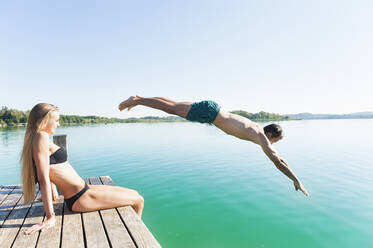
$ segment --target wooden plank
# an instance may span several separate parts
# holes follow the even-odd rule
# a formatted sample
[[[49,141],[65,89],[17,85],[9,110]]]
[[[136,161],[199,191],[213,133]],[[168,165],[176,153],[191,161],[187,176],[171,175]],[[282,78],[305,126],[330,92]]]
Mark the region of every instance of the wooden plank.
[[[4,221],[0,230],[0,243],[2,247],[11,247],[11,246],[17,235],[21,227],[25,217],[31,206],[31,204],[24,204],[23,201],[23,194],[20,200],[19,200],[8,216]]]
[[[7,196],[3,201],[0,206],[0,227],[1,227],[8,216],[15,206],[22,196],[23,194],[22,190],[20,185],[15,185],[13,189]]]
[[[111,247],[115,248],[118,247],[129,247],[134,248],[136,247],[129,234],[125,226],[119,216],[118,212],[114,209],[107,209],[105,210],[100,210],[100,213],[106,229]],[[100,178],[96,177],[92,178],[90,178],[91,185],[92,184],[102,184]]]
[[[12,248],[34,247],[36,246],[37,239],[38,237],[38,233],[35,233],[31,235],[25,235],[24,232],[33,225],[42,222],[44,214],[44,210],[43,203],[40,201],[34,201],[32,205],[18,234],[13,245],[12,244]],[[36,199],[41,196],[40,192],[39,192],[36,198]]]
[[[15,186],[1,186],[0,193],[0,205],[6,197],[12,192]]]
[[[67,135],[63,134],[59,135],[54,135],[53,138],[53,143],[54,143],[60,147],[63,147],[66,151],[68,150],[67,147]]]
[[[154,237],[133,209],[132,207],[128,206],[124,207],[122,207],[118,208],[118,211],[130,232],[132,236],[136,243],[137,247],[142,248],[159,248],[161,247],[157,240]]]
[[[31,206],[26,206],[22,204],[22,198],[23,193],[20,185],[15,185],[11,186],[0,186],[0,226],[4,223],[4,229],[0,228],[0,241],[1,247],[9,247],[14,240],[13,247],[34,247],[37,241],[36,247],[108,247],[161,247],[142,221],[137,215],[132,208],[128,206],[115,209],[109,209],[80,214],[70,212],[63,203],[63,198],[54,204],[56,216],[56,226],[43,232],[39,232],[39,239],[37,233],[30,235],[23,235],[24,231],[34,224],[39,223],[45,218],[44,213],[44,209],[41,201],[35,202]],[[93,184],[100,184],[115,185],[109,176],[100,178],[96,177],[84,181],[89,181]],[[85,237],[84,237],[82,220],[83,218]]]
[[[77,213],[70,211],[67,207],[65,203],[64,205],[63,216],[63,223],[62,234],[61,247],[71,248],[72,247],[76,247],[76,248],[85,246],[84,241],[84,239],[81,213]]]
[[[109,244],[103,225],[100,215],[98,211],[94,211],[92,212],[82,213],[84,229],[85,231],[86,243],[87,247],[92,248],[96,248],[94,247],[101,248],[110,247]],[[85,182],[88,184],[90,183],[88,178],[84,178]]]
[[[60,240],[62,227],[63,217],[63,208],[64,206],[63,197],[61,197],[56,201],[54,203],[54,210],[56,218],[55,226],[45,231],[41,232],[39,237],[38,242],[36,247],[45,248],[59,248],[60,246]],[[37,217],[39,212],[40,214],[41,209],[37,210],[35,210],[35,215],[31,215],[30,217],[32,217],[30,221],[31,222],[33,218],[35,218],[33,222],[34,223],[38,223],[44,220],[45,217],[44,208],[42,207],[42,210],[44,214],[41,219],[40,215],[38,220]],[[42,204],[41,202],[41,206],[44,206]]]
[[[107,185],[111,185],[113,186],[115,185],[112,179],[110,178],[112,177],[106,176],[100,176],[100,180],[101,180],[103,184]]]
[[[129,231],[136,243],[137,247],[141,248],[156,247],[158,248],[161,247],[160,245],[146,226],[133,209],[131,206],[127,206],[125,207],[121,207],[117,209],[127,227]],[[103,183],[109,185],[114,185],[114,184],[111,178],[107,176],[102,176],[104,177],[100,177]]]

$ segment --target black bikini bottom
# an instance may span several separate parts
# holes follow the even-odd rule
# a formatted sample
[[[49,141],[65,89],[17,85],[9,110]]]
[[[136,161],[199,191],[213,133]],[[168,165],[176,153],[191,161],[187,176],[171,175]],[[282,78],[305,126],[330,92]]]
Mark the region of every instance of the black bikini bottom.
[[[66,202],[67,208],[71,211],[72,211],[72,207],[75,202],[89,189],[89,187],[86,182],[85,185],[83,189],[73,196],[67,199],[65,199],[65,204]]]

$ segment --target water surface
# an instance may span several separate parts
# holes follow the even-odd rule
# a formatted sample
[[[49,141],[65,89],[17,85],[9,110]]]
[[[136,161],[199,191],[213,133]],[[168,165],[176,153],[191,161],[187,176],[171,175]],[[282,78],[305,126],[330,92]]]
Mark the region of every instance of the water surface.
[[[57,134],[68,134],[68,147],[70,163],[82,177],[109,175],[116,184],[138,190],[145,197],[144,221],[163,247],[311,247],[373,247],[373,143],[373,120],[312,120],[280,122],[284,130],[284,139],[274,146],[298,175],[310,194],[309,198],[294,190],[292,183],[278,171],[257,145],[231,137],[214,127],[197,123],[113,124],[58,128]],[[0,134],[0,184],[20,183],[19,157],[25,129],[1,129]]]

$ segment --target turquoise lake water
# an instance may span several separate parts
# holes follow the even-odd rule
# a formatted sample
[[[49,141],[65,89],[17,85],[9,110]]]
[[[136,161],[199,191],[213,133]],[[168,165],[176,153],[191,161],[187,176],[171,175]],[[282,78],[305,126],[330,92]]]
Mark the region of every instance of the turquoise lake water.
[[[297,174],[310,194],[308,198],[299,192],[295,192],[291,181],[279,172],[257,145],[227,135],[215,127],[196,123],[118,124],[58,128],[56,134],[68,134],[69,161],[82,177],[109,175],[117,185],[137,189],[145,198],[143,220],[163,247],[210,247],[214,248],[247,247],[292,247],[297,248],[334,247],[343,248],[360,247],[373,247],[373,119],[363,120],[321,120],[280,122],[284,130],[284,138],[274,146]],[[25,129],[0,130],[0,185],[20,183],[20,171],[19,158]]]

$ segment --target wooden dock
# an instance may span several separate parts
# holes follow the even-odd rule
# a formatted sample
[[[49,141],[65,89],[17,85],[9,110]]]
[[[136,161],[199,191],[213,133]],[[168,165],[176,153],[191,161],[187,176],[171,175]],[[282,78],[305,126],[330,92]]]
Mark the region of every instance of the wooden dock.
[[[44,209],[41,201],[35,201],[30,204],[23,204],[23,193],[21,185],[9,185],[5,186],[0,186],[0,248],[13,247],[36,247],[57,248],[64,247],[68,248],[83,247],[95,247],[99,248],[110,247],[129,247],[133,248],[158,247],[162,247],[160,245],[133,209],[129,206],[85,213],[74,213],[68,210],[61,198],[54,206],[56,217],[56,225],[50,229],[30,235],[24,235],[25,230],[35,224],[42,222],[45,217]],[[110,177],[106,176],[98,177],[86,178],[85,181],[90,184],[99,184],[114,185]]]

